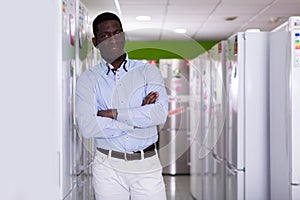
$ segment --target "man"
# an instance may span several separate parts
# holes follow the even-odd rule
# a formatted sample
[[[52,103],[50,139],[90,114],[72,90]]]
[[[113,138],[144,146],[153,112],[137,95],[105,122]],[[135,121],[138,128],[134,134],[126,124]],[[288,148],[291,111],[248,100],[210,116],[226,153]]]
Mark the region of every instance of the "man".
[[[137,61],[130,60],[124,50],[125,42],[125,37],[120,19],[114,14],[106,12],[97,16],[93,22],[93,29],[94,37],[92,40],[95,47],[99,48],[102,58],[101,63],[83,73],[78,79],[76,93],[76,116],[82,135],[87,138],[93,137],[97,148],[95,159],[93,165],[93,183],[96,199],[100,200],[144,200],[148,199],[165,200],[166,198],[165,188],[162,175],[162,167],[157,154],[157,150],[155,144],[158,138],[157,130],[157,126],[165,123],[168,109],[168,99],[162,76],[158,68],[154,66]]]

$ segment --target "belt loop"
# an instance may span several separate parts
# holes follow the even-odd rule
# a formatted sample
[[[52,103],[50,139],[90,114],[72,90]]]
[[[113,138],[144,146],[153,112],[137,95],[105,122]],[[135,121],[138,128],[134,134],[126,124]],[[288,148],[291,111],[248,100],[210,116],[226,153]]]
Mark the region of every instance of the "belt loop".
[[[141,152],[141,160],[145,159],[144,158],[144,151],[143,150],[139,151]]]
[[[107,156],[109,159],[111,156],[112,150],[109,150]]]

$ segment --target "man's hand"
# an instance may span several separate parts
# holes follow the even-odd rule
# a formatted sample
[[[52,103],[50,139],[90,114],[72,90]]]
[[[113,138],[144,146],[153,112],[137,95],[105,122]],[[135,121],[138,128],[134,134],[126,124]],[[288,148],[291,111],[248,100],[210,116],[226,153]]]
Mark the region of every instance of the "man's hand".
[[[107,110],[100,110],[97,112],[97,116],[105,117],[113,119],[116,119],[117,117],[117,109],[109,109]]]
[[[117,117],[117,109],[109,109],[107,110],[100,110],[97,112],[97,116],[105,117],[113,119],[116,119]],[[142,106],[147,104],[151,104],[155,103],[155,102],[158,98],[159,95],[158,92],[150,92],[144,99],[142,105]]]
[[[147,104],[151,104],[156,103],[154,102],[158,99],[159,95],[158,92],[150,92],[145,98],[143,101],[142,106]]]

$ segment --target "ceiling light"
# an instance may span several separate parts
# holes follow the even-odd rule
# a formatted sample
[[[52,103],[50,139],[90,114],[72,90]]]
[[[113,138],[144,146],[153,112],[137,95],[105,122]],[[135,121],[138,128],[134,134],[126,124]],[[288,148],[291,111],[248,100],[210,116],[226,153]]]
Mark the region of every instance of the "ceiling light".
[[[119,15],[121,16],[122,14],[120,6],[119,0],[114,0],[115,5]]]
[[[138,16],[137,15],[136,20],[141,21],[150,21],[151,19],[151,17],[149,16]]]
[[[186,29],[178,28],[179,29],[174,29],[174,32],[179,33],[186,33],[188,31]]]
[[[260,32],[260,29],[247,29],[246,32]]]

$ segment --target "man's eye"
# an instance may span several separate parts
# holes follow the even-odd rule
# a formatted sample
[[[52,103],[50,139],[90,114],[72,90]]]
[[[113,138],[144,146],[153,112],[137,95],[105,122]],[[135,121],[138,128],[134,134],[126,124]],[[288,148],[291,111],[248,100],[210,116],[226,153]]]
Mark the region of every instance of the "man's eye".
[[[122,31],[118,31],[113,34],[116,35],[122,33]]]
[[[108,34],[104,34],[99,36],[101,37],[99,38],[107,38],[111,36]]]

